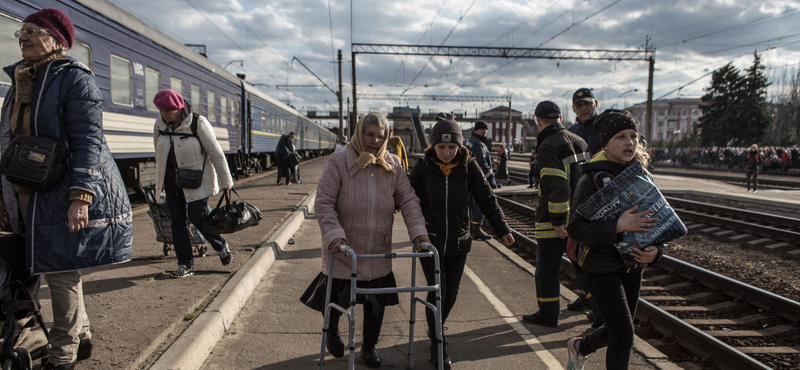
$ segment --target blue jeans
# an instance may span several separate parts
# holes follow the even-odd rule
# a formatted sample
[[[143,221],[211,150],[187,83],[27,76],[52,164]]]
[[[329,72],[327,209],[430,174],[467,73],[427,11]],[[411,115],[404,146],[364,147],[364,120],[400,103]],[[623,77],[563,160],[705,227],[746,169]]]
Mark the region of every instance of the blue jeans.
[[[174,249],[177,256],[179,265],[193,266],[194,264],[187,220],[190,221],[201,233],[210,244],[215,251],[221,251],[226,242],[219,234],[212,234],[203,231],[202,226],[203,221],[207,219],[211,211],[208,205],[208,198],[202,199],[187,203],[182,189],[165,184],[166,199],[170,215]]]

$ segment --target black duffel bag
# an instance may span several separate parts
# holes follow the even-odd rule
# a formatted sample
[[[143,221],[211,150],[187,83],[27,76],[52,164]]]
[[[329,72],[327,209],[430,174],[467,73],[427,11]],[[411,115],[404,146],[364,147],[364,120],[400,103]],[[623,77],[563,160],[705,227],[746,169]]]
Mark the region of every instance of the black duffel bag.
[[[263,217],[260,210],[252,204],[242,201],[235,201],[231,202],[228,193],[223,192],[215,209],[212,210],[208,217],[203,223],[203,231],[208,233],[225,234],[233,233],[249,227],[257,225]],[[232,189],[232,192],[239,196],[236,191]],[[226,204],[222,205],[223,199]]]
[[[24,136],[16,136],[4,150],[0,159],[0,175],[4,176],[13,184],[27,188],[34,191],[45,191],[60,181],[65,174],[65,149],[60,143],[44,137]]]

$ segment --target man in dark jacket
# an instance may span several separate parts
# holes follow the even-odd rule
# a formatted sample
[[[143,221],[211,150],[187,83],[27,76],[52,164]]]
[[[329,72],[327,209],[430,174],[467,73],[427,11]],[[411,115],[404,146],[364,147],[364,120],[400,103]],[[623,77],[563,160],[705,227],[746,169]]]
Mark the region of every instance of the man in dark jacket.
[[[492,189],[497,187],[495,182],[494,175],[492,168],[492,160],[489,149],[491,148],[492,140],[486,137],[488,126],[484,121],[477,121],[474,126],[473,131],[470,137],[463,143],[469,150],[471,154],[475,159]],[[493,238],[491,236],[480,229],[483,222],[483,214],[473,197],[472,202],[472,235],[479,240],[488,240]]]
[[[569,131],[583,139],[587,144],[591,155],[594,155],[602,150],[600,137],[594,126],[594,122],[597,115],[596,111],[599,106],[599,102],[594,96],[591,89],[586,88],[580,88],[574,93],[572,98],[573,104],[572,108],[576,116],[576,123],[569,127]]]
[[[582,138],[587,143],[591,156],[593,156],[602,150],[600,135],[594,126],[594,123],[597,116],[596,110],[599,105],[591,90],[587,88],[581,88],[575,91],[572,98],[573,106],[572,108],[576,115],[576,123],[571,126],[568,130]],[[576,311],[582,311],[590,308],[590,303],[591,295],[588,291],[588,287],[583,276],[583,269],[578,263],[573,261],[573,265],[576,271],[578,280],[585,294],[580,295],[578,299],[568,305],[568,309]],[[594,314],[592,314],[593,321],[600,322]]]
[[[540,131],[537,137],[538,148],[538,164],[539,202],[536,212],[536,239],[538,244],[536,266],[536,292],[539,311],[522,317],[523,321],[533,324],[551,327],[557,327],[560,308],[560,287],[558,279],[558,272],[561,258],[566,248],[568,234],[565,229],[569,219],[571,196],[580,176],[579,164],[589,159],[588,147],[584,140],[564,128],[561,124],[561,111],[555,103],[548,101],[539,103],[535,111],[536,120]]]
[[[288,157],[294,150],[293,140],[295,137],[295,132],[289,132],[291,133],[282,135],[276,149],[276,158],[278,169],[277,184],[282,186],[282,181],[285,176],[287,185],[291,185],[291,179],[289,169]]]

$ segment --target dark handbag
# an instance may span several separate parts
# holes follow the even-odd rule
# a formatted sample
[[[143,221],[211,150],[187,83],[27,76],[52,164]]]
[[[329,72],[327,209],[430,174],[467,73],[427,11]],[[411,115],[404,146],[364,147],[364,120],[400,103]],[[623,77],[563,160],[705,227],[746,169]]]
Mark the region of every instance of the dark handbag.
[[[175,179],[175,183],[179,188],[186,189],[194,189],[199,188],[202,184],[203,176],[206,163],[204,149],[201,142],[200,144],[204,159],[203,160],[203,166],[201,170],[182,169],[178,167],[178,162],[175,154],[173,136],[178,136],[182,139],[194,137],[200,142],[199,137],[197,134],[197,123],[199,115],[194,113],[190,127],[193,134],[181,134],[170,132],[161,131],[161,134],[169,136],[172,148],[173,159],[174,159],[176,168]]]
[[[211,211],[208,218],[203,223],[203,231],[208,233],[225,234],[233,233],[252,226],[258,225],[260,221],[263,217],[259,209],[252,204],[242,201],[235,201],[231,202],[228,193],[223,192],[215,209]],[[237,192],[232,189],[232,192],[239,196]],[[225,205],[221,205],[224,199]]]
[[[0,160],[0,175],[4,176],[13,184],[27,188],[34,191],[45,191],[60,181],[65,174],[65,149],[61,144],[48,138],[31,136],[21,136],[17,135],[23,122],[19,122],[14,132],[14,138],[7,149],[3,150]]]

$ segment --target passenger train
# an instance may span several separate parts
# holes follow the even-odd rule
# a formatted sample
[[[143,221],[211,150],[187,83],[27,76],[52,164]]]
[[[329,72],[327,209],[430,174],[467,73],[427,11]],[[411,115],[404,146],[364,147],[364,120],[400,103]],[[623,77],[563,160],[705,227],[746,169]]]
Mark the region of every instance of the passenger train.
[[[158,111],[151,101],[158,90],[170,88],[181,93],[194,110],[208,118],[225,153],[232,173],[237,177],[261,171],[273,163],[277,142],[283,133],[296,132],[295,144],[299,152],[308,157],[324,154],[333,150],[336,143],[336,135],[303,115],[293,108],[266,94],[244,80],[245,76],[233,74],[107,0],[1,0],[0,5],[0,66],[10,65],[21,59],[19,46],[14,34],[26,16],[44,7],[55,7],[65,12],[74,22],[76,40],[69,54],[90,67],[105,100],[103,106],[103,124],[105,137],[128,187],[137,188],[152,183],[155,178],[153,130]],[[10,85],[11,79],[0,71],[0,105]]]

